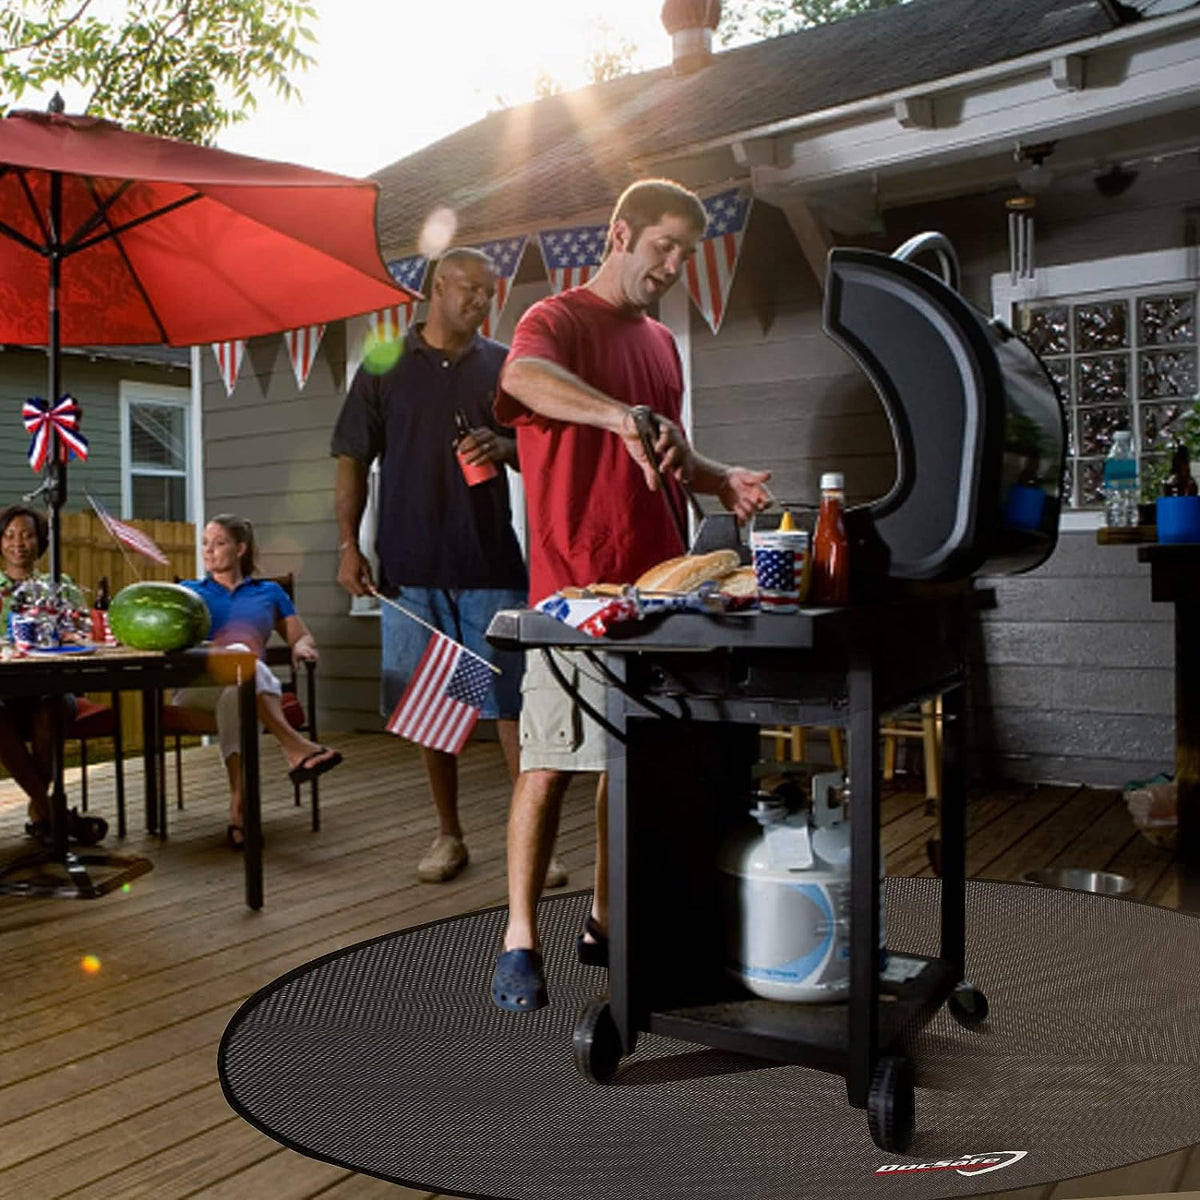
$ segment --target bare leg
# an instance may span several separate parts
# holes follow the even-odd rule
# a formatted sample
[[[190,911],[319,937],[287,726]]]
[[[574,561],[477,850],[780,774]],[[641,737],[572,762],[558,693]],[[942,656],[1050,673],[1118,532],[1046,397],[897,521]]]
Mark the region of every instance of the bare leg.
[[[273,693],[259,692],[256,697],[258,715],[263,724],[276,739],[290,768],[297,766],[304,760],[322,750],[322,746],[302,736],[289,723],[284,715],[280,698]]]
[[[240,754],[235,752],[227,757],[224,761],[229,781],[230,793],[230,808],[229,823],[240,828],[242,824],[242,808]]]
[[[49,819],[49,808],[47,796],[50,776],[42,774],[34,757],[19,734],[11,715],[0,707],[0,761],[29,799],[28,813],[31,820],[40,821]]]
[[[570,774],[551,770],[521,772],[514,789],[508,824],[507,854],[508,860],[509,914],[504,940],[504,950],[519,948],[540,949],[536,920],[536,908],[557,832],[562,799],[571,778]]]
[[[457,757],[449,753],[421,746],[421,756],[430,785],[439,822],[439,834],[462,838],[462,829],[459,819],[457,801]]]
[[[520,749],[519,722],[514,719],[497,719],[497,731],[511,779],[514,785],[520,773]]]

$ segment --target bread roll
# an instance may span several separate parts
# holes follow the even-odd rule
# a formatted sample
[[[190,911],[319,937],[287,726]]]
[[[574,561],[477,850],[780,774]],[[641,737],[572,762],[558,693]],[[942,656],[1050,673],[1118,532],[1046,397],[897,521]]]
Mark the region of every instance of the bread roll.
[[[758,587],[754,566],[741,566],[718,579],[718,588],[724,594],[735,597],[752,596],[757,593]]]
[[[739,566],[740,558],[737,551],[731,549],[714,551],[704,555],[685,555],[666,560],[647,571],[637,580],[635,586],[642,591],[688,592],[709,580],[716,580]]]

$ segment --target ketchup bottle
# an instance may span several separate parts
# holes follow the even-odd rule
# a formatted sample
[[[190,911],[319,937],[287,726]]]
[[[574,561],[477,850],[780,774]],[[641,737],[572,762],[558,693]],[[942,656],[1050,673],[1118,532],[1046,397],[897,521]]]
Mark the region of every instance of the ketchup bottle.
[[[850,603],[849,547],[844,522],[844,476],[840,473],[827,473],[820,476],[821,502],[814,536],[810,601],[818,605],[840,605]]]
[[[498,472],[494,462],[488,461],[473,463],[466,461],[464,454],[456,449],[462,440],[470,435],[471,430],[464,410],[458,409],[455,414],[455,420],[457,435],[454,443],[458,460],[468,486],[473,486],[495,478]]]

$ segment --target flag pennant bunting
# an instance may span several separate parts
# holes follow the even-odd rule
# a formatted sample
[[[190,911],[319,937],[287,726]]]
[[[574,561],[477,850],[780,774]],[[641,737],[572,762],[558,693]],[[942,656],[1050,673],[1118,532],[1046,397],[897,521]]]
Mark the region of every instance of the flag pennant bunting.
[[[298,388],[303,388],[312,369],[326,326],[323,323],[286,331],[284,336],[286,345]]]
[[[685,265],[685,276],[688,293],[714,334],[719,331],[736,267],[752,201],[750,192],[736,187],[703,199],[709,219],[705,236],[698,245],[696,253]]]
[[[170,561],[167,556],[148,535],[135,527],[114,517],[98,499],[87,492],[87,498],[104,527],[115,540],[160,564],[169,565]]]
[[[83,410],[70,395],[65,394],[53,406],[41,397],[30,398],[23,403],[22,416],[26,431],[32,435],[28,453],[29,464],[35,472],[40,472],[50,458],[57,432],[58,457],[64,463],[75,457],[86,461],[88,452],[88,442],[78,429]]]
[[[476,244],[472,247],[487,254],[492,259],[496,272],[496,289],[488,315],[481,327],[481,333],[486,337],[491,337],[498,326],[511,286],[512,281],[519,267],[527,240],[526,234],[514,237],[504,238]]]
[[[453,754],[461,751],[476,723],[491,686],[491,670],[487,663],[473,655],[458,643],[439,632],[434,632],[412,678],[387,724],[388,730],[423,746]]]
[[[597,270],[601,262],[607,234],[607,225],[589,225],[543,231],[538,233],[539,244],[551,287],[555,293],[587,283]]]
[[[227,395],[232,395],[235,387],[246,345],[244,339],[213,343],[212,347],[220,375],[226,387]]]
[[[395,282],[417,293],[421,293],[428,263],[428,259],[425,255],[417,254],[389,261],[386,265],[389,272]]]
[[[415,308],[415,304],[403,304],[376,311],[368,314],[369,337],[373,343],[398,341],[405,333],[411,323]]]

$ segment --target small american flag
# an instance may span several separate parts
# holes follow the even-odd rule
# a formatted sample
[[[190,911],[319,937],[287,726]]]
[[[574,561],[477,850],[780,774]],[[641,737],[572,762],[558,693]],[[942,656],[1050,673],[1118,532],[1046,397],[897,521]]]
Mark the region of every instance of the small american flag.
[[[86,497],[105,528],[117,541],[161,564],[169,564],[170,560],[148,535],[134,527],[112,516],[102,503],[88,492]]]
[[[387,729],[420,745],[457,755],[466,743],[479,716],[491,685],[491,670],[488,664],[445,635],[434,632],[413,676],[387,724]]]
[[[552,290],[558,292],[587,283],[597,270],[601,262],[607,233],[606,225],[592,225],[541,231],[538,235],[540,247]]]
[[[689,294],[715,335],[719,330],[736,267],[752,201],[751,195],[746,191],[735,188],[710,196],[703,201],[709,220],[705,236],[701,241],[694,256],[686,263],[685,276]]]
[[[496,329],[507,299],[512,281],[519,267],[528,238],[524,235],[475,244],[473,248],[482,251],[492,259],[496,273],[496,289],[488,315],[480,328],[484,337],[491,337]]]

